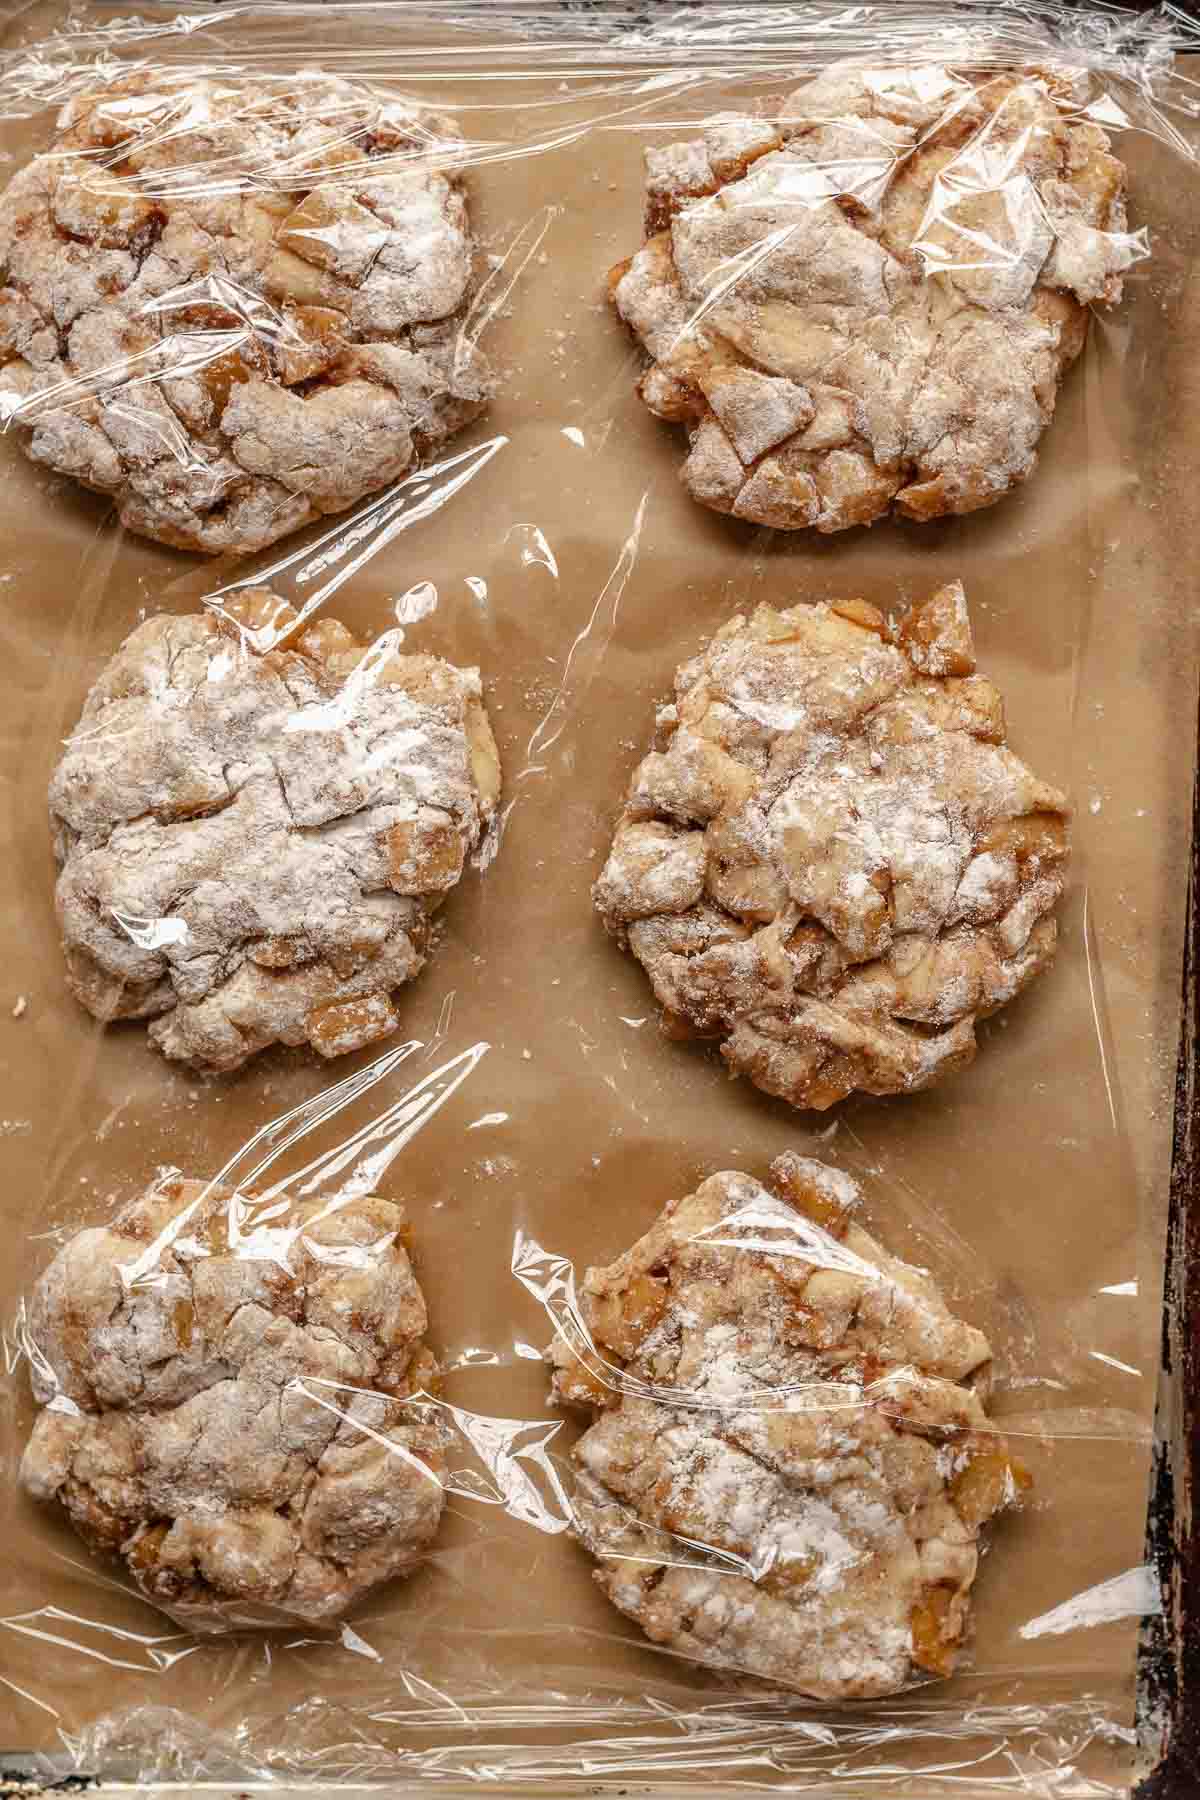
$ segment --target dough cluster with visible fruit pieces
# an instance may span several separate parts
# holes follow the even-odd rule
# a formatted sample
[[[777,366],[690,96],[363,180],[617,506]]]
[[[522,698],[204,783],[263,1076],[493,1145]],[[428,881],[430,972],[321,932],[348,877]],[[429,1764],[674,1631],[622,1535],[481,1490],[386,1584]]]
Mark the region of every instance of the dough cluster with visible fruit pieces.
[[[0,200],[0,404],[31,458],[113,498],[126,528],[176,547],[213,553],[252,551],[389,484],[483,410],[489,379],[464,324],[473,288],[475,251],[456,163],[460,147],[452,123],[409,99],[385,100],[352,83],[311,73],[290,79],[195,78],[145,73],[76,97],[61,112],[53,148],[15,176]]]
[[[444,1431],[433,1406],[414,1398],[436,1383],[437,1366],[424,1341],[427,1311],[405,1248],[403,1212],[381,1198],[356,1198],[347,1204],[270,1202],[257,1209],[252,1196],[165,1176],[102,1228],[84,1230],[65,1245],[35,1286],[28,1318],[32,1385],[42,1407],[20,1467],[22,1486],[40,1500],[59,1502],[88,1546],[120,1555],[145,1596],[191,1629],[336,1619],[373,1586],[410,1570],[435,1535],[443,1509]]]
[[[105,1020],[149,1018],[149,1040],[166,1055],[200,1070],[230,1071],[272,1043],[305,1044],[330,1058],[387,1036],[400,1025],[393,993],[423,967],[434,913],[457,882],[496,809],[501,773],[477,669],[459,669],[433,656],[397,654],[384,639],[367,648],[333,618],[308,624],[266,590],[250,590],[216,613],[152,617],[134,630],[96,681],[51,782],[50,801],[60,871],[56,899],[71,989],[88,1011]]]
[[[1030,1481],[989,1426],[983,1403],[991,1352],[983,1335],[952,1316],[929,1276],[889,1256],[851,1219],[860,1194],[848,1175],[790,1153],[773,1164],[769,1186],[739,1172],[716,1173],[685,1199],[670,1202],[645,1236],[607,1268],[588,1269],[578,1298],[578,1324],[552,1346],[554,1397],[595,1414],[575,1448],[574,1533],[597,1560],[596,1579],[608,1598],[656,1643],[706,1664],[745,1673],[823,1700],[890,1695],[928,1676],[949,1674],[966,1635],[981,1526]]]
[[[716,118],[701,138],[648,151],[646,244],[612,275],[613,303],[651,360],[638,389],[652,413],[687,427],[691,449],[681,475],[693,498],[718,511],[764,526],[833,532],[897,511],[916,520],[988,506],[1032,473],[1064,372],[1084,345],[1088,305],[1118,300],[1123,270],[1144,253],[1140,238],[1126,231],[1124,166],[1111,155],[1108,135],[1085,114],[1087,77],[1065,71],[966,75],[937,65],[887,69],[848,62],[834,64],[763,115]]]
[[[1001,696],[977,672],[965,596],[956,582],[910,609],[895,628],[860,599],[736,615],[676,677],[676,703],[660,711],[658,745],[636,769],[594,899],[606,925],[644,965],[673,1036],[715,1038],[731,1071],[799,1107],[823,1109],[855,1090],[884,1095],[924,1088],[974,1056],[976,1022],[1016,996],[1052,959],[1067,850],[1067,801],[1008,750]]]

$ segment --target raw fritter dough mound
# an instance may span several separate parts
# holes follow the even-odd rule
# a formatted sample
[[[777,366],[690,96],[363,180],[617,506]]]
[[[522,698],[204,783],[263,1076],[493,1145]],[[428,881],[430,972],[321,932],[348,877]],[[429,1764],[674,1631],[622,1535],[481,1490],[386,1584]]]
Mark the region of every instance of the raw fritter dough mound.
[[[980,1527],[1030,1479],[990,1430],[978,1390],[986,1379],[991,1350],[981,1334],[951,1316],[929,1276],[890,1257],[849,1218],[860,1195],[849,1176],[790,1154],[772,1166],[772,1192],[744,1173],[718,1172],[686,1199],[669,1203],[649,1233],[610,1267],[587,1270],[578,1305],[593,1346],[581,1361],[561,1338],[552,1348],[555,1398],[596,1412],[572,1454],[579,1471],[573,1511],[576,1534],[599,1562],[595,1577],[607,1596],[655,1642],[705,1663],[739,1670],[822,1699],[892,1694],[927,1674],[949,1674],[966,1631]]]
[[[692,449],[681,475],[693,497],[716,510],[767,526],[830,532],[873,521],[891,508],[919,520],[989,505],[1031,474],[1063,373],[1084,345],[1088,303],[1118,300],[1121,271],[1145,252],[1125,228],[1125,172],[1102,129],[1078,115],[1081,94],[1064,90],[1061,76],[1002,74],[969,78],[936,65],[898,71],[842,62],[792,93],[771,119],[731,115],[714,121],[702,138],[648,151],[647,243],[612,275],[615,307],[652,359],[638,389],[652,413],[687,426]]]
[[[884,1094],[921,1089],[974,1057],[975,1022],[1014,997],[1052,958],[1067,849],[1067,802],[1006,748],[1002,700],[990,682],[977,674],[964,593],[956,582],[912,608],[893,631],[875,608],[857,600],[735,616],[676,678],[677,704],[659,712],[659,745],[637,768],[594,898],[606,924],[646,967],[672,1036],[717,1038],[731,1071],[797,1106],[824,1109],[854,1090]]]
[[[357,1049],[398,1028],[393,993],[423,967],[433,913],[456,883],[497,804],[501,773],[476,669],[462,670],[432,656],[391,654],[384,642],[366,649],[335,619],[302,626],[284,602],[259,589],[228,605],[225,615],[153,616],[131,634],[96,682],[51,783],[50,803],[60,869],[56,898],[72,992],[99,1019],[149,1018],[151,1040],[165,1055],[204,1070],[229,1071],[271,1043],[310,1044],[327,1058]]]
[[[385,486],[484,409],[486,369],[462,328],[472,286],[474,253],[451,123],[409,99],[384,101],[352,83],[310,75],[251,81],[137,75],[71,101],[60,114],[54,147],[14,177],[0,201],[0,417],[12,417],[31,458],[113,497],[126,528],[182,549],[249,552]]]
[[[84,1230],[66,1244],[36,1284],[28,1317],[32,1386],[42,1406],[20,1468],[23,1487],[40,1500],[59,1500],[89,1547],[121,1554],[142,1593],[190,1628],[336,1618],[372,1587],[412,1568],[436,1531],[443,1510],[444,1443],[435,1409],[409,1398],[436,1383],[438,1368],[424,1341],[427,1311],[406,1252],[402,1209],[376,1197],[341,1205],[268,1202],[258,1219],[252,1197],[168,1176],[118,1213],[110,1227]]]

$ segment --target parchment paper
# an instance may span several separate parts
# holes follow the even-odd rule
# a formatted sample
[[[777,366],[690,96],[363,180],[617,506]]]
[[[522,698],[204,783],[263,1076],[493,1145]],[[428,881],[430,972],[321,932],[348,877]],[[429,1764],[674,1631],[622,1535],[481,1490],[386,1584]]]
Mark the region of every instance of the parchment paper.
[[[517,1229],[577,1264],[608,1260],[645,1229],[664,1201],[720,1166],[759,1173],[786,1146],[829,1157],[865,1181],[868,1230],[937,1274],[960,1311],[988,1332],[1001,1362],[996,1409],[1036,1477],[1029,1501],[995,1528],[977,1587],[973,1667],[904,1701],[835,1716],[896,1729],[846,1757],[855,1771],[959,1766],[959,1792],[1059,1754],[1097,1784],[1118,1784],[1128,1764],[1136,1617],[1023,1637],[1049,1611],[1141,1566],[1160,1318],[1160,1279],[1195,680],[1196,174],[1150,137],[1127,136],[1135,222],[1150,225],[1154,250],[1066,383],[1036,479],[996,507],[968,518],[836,535],[770,534],[703,512],[677,483],[683,436],[650,418],[632,391],[637,360],[602,298],[605,270],[639,241],[641,129],[594,131],[557,149],[473,171],[476,223],[496,253],[545,225],[545,235],[484,341],[502,376],[493,409],[460,446],[506,440],[452,499],[369,556],[325,608],[365,635],[393,626],[400,597],[429,582],[437,608],[408,629],[408,645],[481,666],[504,762],[506,826],[492,867],[468,877],[445,908],[442,946],[403,1002],[404,1032],[456,1050],[481,1037],[493,1046],[467,1087],[394,1166],[389,1190],[407,1202],[450,1400],[506,1419],[550,1419],[541,1364],[548,1323],[508,1271]],[[588,900],[621,795],[675,669],[736,608],[858,594],[889,611],[955,576],[966,582],[981,668],[1002,687],[1014,749],[1076,801],[1076,857],[1056,967],[984,1029],[976,1065],[927,1093],[806,1116],[726,1078],[712,1051],[662,1039],[643,973],[605,937]],[[128,1593],[55,1516],[18,1495],[13,1477],[33,1412],[23,1368],[0,1385],[0,1742],[14,1749],[71,1750],[153,1774],[280,1771],[397,1776],[471,1767],[554,1777],[560,1793],[587,1743],[593,1781],[795,1779],[821,1752],[802,1730],[835,1714],[801,1704],[759,1729],[734,1712],[705,1739],[699,1709],[731,1706],[729,1686],[654,1652],[606,1605],[577,1547],[486,1506],[454,1500],[431,1565],[353,1619],[353,1647],[331,1632],[198,1645]],[[346,1070],[291,1051],[258,1056],[238,1077],[199,1081],[163,1064],[136,1025],[101,1031],[66,994],[54,921],[45,785],[97,670],[146,611],[195,609],[204,594],[250,573],[122,537],[98,500],[34,467],[0,440],[0,626],[6,689],[0,731],[0,1158],[0,1311],[6,1322],[63,1235],[104,1218],[163,1162],[208,1175],[264,1122]],[[478,135],[516,135],[512,93],[446,84]],[[46,127],[9,127],[2,148],[20,160]],[[42,36],[56,15],[37,7],[19,21],[24,38]],[[553,113],[556,125],[597,113],[597,103],[574,98]],[[654,1724],[654,1702],[679,1709],[693,1724]],[[524,83],[521,105],[554,97],[549,84]],[[1136,1612],[1136,1579],[1112,1603]]]

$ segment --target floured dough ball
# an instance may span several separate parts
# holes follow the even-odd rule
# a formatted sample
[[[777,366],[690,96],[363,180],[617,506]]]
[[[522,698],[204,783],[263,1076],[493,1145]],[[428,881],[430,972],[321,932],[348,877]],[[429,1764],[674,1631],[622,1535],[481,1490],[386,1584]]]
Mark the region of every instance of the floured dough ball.
[[[388,485],[485,408],[488,374],[465,326],[475,262],[453,124],[410,99],[384,100],[361,86],[310,72],[287,78],[201,78],[140,73],[72,99],[60,113],[53,147],[14,177],[0,200],[0,422],[9,418],[31,458],[112,497],[127,529],[180,548],[214,553],[252,551]]]
[[[278,597],[259,589],[229,603],[223,615],[155,616],[134,630],[95,683],[50,785],[50,804],[60,870],[56,897],[71,990],[101,1020],[150,1018],[149,1038],[164,1054],[201,1070],[232,1071],[269,1044],[310,1045],[327,1058],[360,1048],[399,1027],[394,991],[418,973],[425,959],[432,915],[458,881],[498,802],[501,771],[476,669],[461,670],[430,655],[396,655],[384,639],[368,649],[332,618],[305,627]]]
[[[823,1700],[891,1694],[927,1676],[950,1674],[967,1632],[981,1525],[1030,1481],[990,1426],[982,1403],[991,1352],[983,1335],[951,1316],[929,1276],[890,1257],[849,1217],[860,1195],[849,1176],[790,1154],[773,1164],[770,1189],[741,1172],[716,1173],[688,1198],[670,1202],[648,1233],[610,1266],[586,1271],[578,1306],[591,1346],[557,1340],[551,1351],[556,1399],[593,1410],[594,1421],[575,1446],[574,1532],[597,1560],[596,1579],[608,1598],[656,1643],[706,1664],[741,1671]]]
[[[936,65],[889,70],[844,61],[796,90],[767,118],[731,115],[714,120],[701,138],[648,151],[647,242],[611,275],[614,305],[651,359],[638,390],[652,413],[687,426],[691,449],[681,477],[694,498],[720,512],[766,526],[834,532],[896,511],[918,520],[992,504],[1033,471],[1063,373],[1084,345],[1088,303],[1118,300],[1122,271],[1146,252],[1142,236],[1126,232],[1125,172],[1102,129],[1082,115],[1083,93],[1062,73],[964,75]]]
[[[20,1482],[38,1500],[58,1500],[89,1547],[121,1555],[141,1592],[191,1629],[338,1618],[372,1586],[412,1569],[437,1530],[443,1508],[444,1432],[435,1408],[412,1397],[431,1390],[439,1370],[424,1341],[427,1308],[409,1262],[402,1210],[379,1198],[357,1198],[347,1204],[265,1202],[259,1218],[253,1197],[170,1175],[118,1213],[110,1227],[84,1230],[66,1244],[36,1284],[28,1316],[31,1380],[41,1411],[21,1463]]]
[[[607,926],[648,972],[671,1036],[717,1038],[730,1069],[796,1106],[823,1109],[855,1090],[881,1095],[924,1088],[975,1055],[975,1023],[1017,995],[1052,958],[1067,849],[1067,801],[1008,750],[1001,696],[978,674],[963,589],[955,582],[913,607],[893,631],[874,607],[856,600],[735,616],[676,678],[677,703],[659,714],[659,745],[637,768],[594,899]]]

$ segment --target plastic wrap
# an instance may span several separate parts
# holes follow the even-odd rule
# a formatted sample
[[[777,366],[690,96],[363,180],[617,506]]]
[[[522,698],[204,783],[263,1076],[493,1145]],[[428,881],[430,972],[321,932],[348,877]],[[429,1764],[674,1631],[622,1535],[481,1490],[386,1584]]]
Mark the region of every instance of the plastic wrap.
[[[8,29],[0,71],[0,148],[20,201],[0,198],[5,858],[3,1038],[6,1259],[0,1692],[14,1766],[140,1780],[385,1780],[411,1787],[1121,1794],[1135,1762],[1135,1631],[1158,1597],[1143,1547],[1152,1432],[1197,648],[1188,563],[1194,520],[1196,92],[1177,10],[998,5],[479,8],[459,6],[28,7]],[[760,735],[803,744],[808,706],[862,777],[913,800],[902,841],[826,767],[817,870],[844,882],[779,901],[775,852],[690,842],[762,778]],[[714,894],[748,943],[790,939],[786,999],[776,958],[754,965],[751,1000],[672,1001],[638,920],[710,921]],[[836,658],[870,659],[941,759],[929,768],[839,705]],[[710,705],[711,657],[748,634],[796,659],[793,688]],[[687,731],[705,738],[710,798],[671,801],[663,771]],[[615,833],[649,824],[675,856],[620,882],[606,866]],[[948,956],[924,1010],[877,921]],[[786,1060],[736,1053],[746,1014],[782,1019]],[[983,759],[1011,784],[975,815],[956,788]],[[585,1449],[626,1417],[634,1449],[616,1476]],[[631,294],[628,261],[666,231],[673,261]],[[861,969],[893,995],[878,1041],[862,1027]],[[859,1482],[888,1516],[856,1537],[843,1502]],[[955,887],[929,914],[932,846],[949,844]],[[690,1578],[716,1627],[664,1607]],[[691,1197],[722,1192],[724,1211],[697,1226]]]

